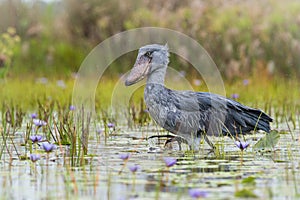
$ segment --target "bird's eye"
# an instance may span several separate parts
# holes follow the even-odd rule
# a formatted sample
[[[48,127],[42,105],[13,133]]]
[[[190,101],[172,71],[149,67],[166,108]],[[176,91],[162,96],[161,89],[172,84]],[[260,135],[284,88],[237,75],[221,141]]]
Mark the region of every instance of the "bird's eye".
[[[152,52],[146,52],[144,55],[149,58],[153,57],[152,56]]]

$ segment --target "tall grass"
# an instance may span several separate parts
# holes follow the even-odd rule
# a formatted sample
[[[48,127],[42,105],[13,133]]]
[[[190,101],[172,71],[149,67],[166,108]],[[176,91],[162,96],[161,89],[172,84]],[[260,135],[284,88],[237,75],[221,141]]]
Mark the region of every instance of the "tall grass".
[[[248,80],[250,84],[244,85],[242,80],[237,80],[230,83],[225,81],[225,88],[227,96],[230,98],[233,93],[239,94],[237,101],[247,104],[265,109],[269,112],[273,112],[270,107],[292,107],[289,109],[294,109],[298,107],[300,102],[298,93],[299,83],[294,79],[288,81],[282,78],[272,78],[250,77]],[[0,102],[11,103],[20,107],[25,110],[35,109],[38,107],[37,100],[45,104],[46,104],[52,101],[58,101],[62,105],[70,105],[71,102],[74,79],[61,80],[55,79],[50,79],[45,83],[41,83],[41,78],[29,77],[22,79],[16,78],[8,79],[6,83],[1,83],[0,92],[1,93]],[[117,83],[118,79],[105,79],[105,81],[101,82],[95,94],[96,107],[99,111],[102,109],[107,109],[110,105],[114,87]],[[137,107],[143,97],[143,90],[137,90],[133,96],[132,101],[138,103]],[[193,85],[191,80],[190,82],[195,91],[208,91],[204,83],[199,86]],[[61,86],[58,81],[63,81],[65,86]],[[168,85],[180,85],[177,81],[176,84],[168,83]],[[179,88],[182,89],[190,89],[188,88]]]

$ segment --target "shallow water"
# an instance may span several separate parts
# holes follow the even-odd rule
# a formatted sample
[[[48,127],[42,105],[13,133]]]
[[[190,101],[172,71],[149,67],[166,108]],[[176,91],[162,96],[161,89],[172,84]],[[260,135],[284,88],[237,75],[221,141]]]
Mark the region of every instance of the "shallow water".
[[[193,188],[198,188],[207,193],[206,199],[234,199],[236,193],[244,189],[251,192],[259,199],[292,199],[299,198],[299,191],[300,171],[299,167],[300,159],[299,130],[293,130],[294,142],[290,133],[281,134],[281,138],[273,151],[254,151],[252,147],[263,134],[257,134],[245,137],[252,145],[242,154],[230,138],[212,138],[212,142],[224,144],[224,149],[220,148],[220,155],[216,156],[210,152],[210,148],[205,142],[201,147],[199,152],[181,151],[175,150],[179,147],[174,143],[172,149],[163,149],[163,141],[146,141],[147,137],[156,134],[157,127],[142,129],[129,129],[125,127],[117,127],[116,131],[105,140],[104,134],[98,135],[93,131],[90,136],[88,156],[84,157],[85,165],[78,167],[71,167],[67,164],[68,146],[62,146],[50,154],[41,153],[42,159],[33,164],[30,160],[19,160],[16,152],[8,141],[8,148],[12,154],[12,160],[5,149],[1,162],[0,183],[0,193],[1,199],[55,199],[59,198],[68,199],[74,198],[89,199],[189,199],[188,189]],[[24,154],[26,148],[22,145],[25,131],[20,130],[11,138],[20,154]],[[163,157],[177,157],[177,164],[169,168],[165,166]],[[135,164],[139,165],[139,170],[134,174],[127,167]],[[130,153],[130,158],[126,163],[120,158],[120,154]],[[150,151],[149,146],[155,144],[155,150]],[[4,143],[1,139],[1,148]]]

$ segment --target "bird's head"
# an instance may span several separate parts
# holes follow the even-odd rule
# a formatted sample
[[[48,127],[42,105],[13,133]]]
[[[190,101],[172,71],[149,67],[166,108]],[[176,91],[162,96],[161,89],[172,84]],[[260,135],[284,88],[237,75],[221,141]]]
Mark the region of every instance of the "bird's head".
[[[166,45],[150,44],[152,45],[147,45],[140,48],[138,54],[136,61],[134,65],[126,79],[125,84],[127,86],[134,84],[140,81],[149,75],[157,70],[168,67],[167,66],[169,61],[169,57],[168,46]]]

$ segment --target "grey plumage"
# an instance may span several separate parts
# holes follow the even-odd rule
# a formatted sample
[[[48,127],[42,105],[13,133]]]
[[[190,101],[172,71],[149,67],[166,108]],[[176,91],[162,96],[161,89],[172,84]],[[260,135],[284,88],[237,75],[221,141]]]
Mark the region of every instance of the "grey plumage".
[[[154,44],[140,48],[136,63],[127,78],[125,85],[131,85],[147,77],[147,82],[144,93],[145,102],[151,116],[160,126],[169,131],[186,139],[189,145],[197,145],[198,139],[203,135],[213,136],[228,135],[234,137],[242,134],[246,134],[254,130],[262,130],[266,132],[270,132],[270,123],[272,119],[262,111],[245,106],[233,100],[215,94],[203,92],[181,91],[170,90],[164,86],[164,79],[169,59],[168,47]]]

